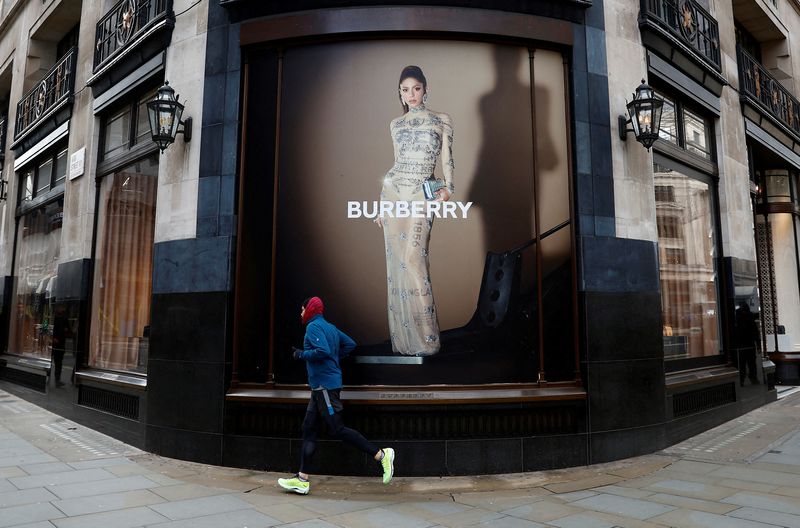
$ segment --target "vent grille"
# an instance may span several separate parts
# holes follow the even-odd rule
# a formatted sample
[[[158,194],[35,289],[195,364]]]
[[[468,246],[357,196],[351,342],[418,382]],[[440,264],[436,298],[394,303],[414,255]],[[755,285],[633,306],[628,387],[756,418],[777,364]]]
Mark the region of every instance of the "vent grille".
[[[78,404],[84,406],[119,416],[135,420],[139,420],[139,398],[136,396],[83,385],[79,385],[79,389]]]
[[[559,434],[573,434],[578,432],[578,424],[582,422],[582,407],[568,407],[497,409],[429,409],[399,410],[395,408],[355,407],[345,408],[345,422],[369,438],[389,438],[399,440],[427,440],[512,437]],[[291,406],[238,406],[232,409],[228,417],[233,434],[286,438],[296,438],[301,436],[300,426],[305,408]]]
[[[38,374],[13,368],[8,367],[0,369],[0,378],[10,381],[14,383],[43,393],[46,392],[47,378],[45,374]]]
[[[735,387],[733,383],[721,385],[673,395],[673,414],[676,418],[693,414],[724,405],[735,402]]]

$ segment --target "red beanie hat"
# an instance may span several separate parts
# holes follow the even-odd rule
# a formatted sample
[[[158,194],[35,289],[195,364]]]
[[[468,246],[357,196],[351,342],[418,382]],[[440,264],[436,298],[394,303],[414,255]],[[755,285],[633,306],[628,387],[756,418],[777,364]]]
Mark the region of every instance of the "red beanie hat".
[[[302,319],[302,324],[307,324],[309,320],[315,316],[323,313],[324,307],[322,300],[318,297],[311,297],[304,306],[305,310]]]

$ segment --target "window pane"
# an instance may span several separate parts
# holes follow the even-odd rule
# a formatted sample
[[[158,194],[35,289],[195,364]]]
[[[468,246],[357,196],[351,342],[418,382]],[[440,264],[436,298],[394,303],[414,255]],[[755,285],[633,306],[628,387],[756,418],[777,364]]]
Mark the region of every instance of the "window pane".
[[[711,190],[709,185],[663,166],[654,163],[654,177],[657,188],[672,187],[673,201],[665,201],[666,192],[656,193],[660,277],[662,301],[663,332],[665,359],[677,359],[719,355],[717,280],[716,270],[714,265],[715,249],[714,227],[711,202]]]
[[[659,133],[659,137],[664,140],[671,142],[678,146],[679,142],[676,118],[675,107],[673,102],[669,99],[660,94],[657,95],[664,97],[664,103],[662,109],[662,114]]]
[[[56,160],[55,172],[54,177],[54,185],[58,184],[66,179],[67,171],[67,149],[65,149],[58,153]]]
[[[53,165],[51,157],[39,165],[37,177],[37,194],[48,191],[51,187],[52,169]]]
[[[49,358],[51,354],[52,339],[56,276],[59,258],[61,231],[63,212],[63,203],[58,201],[37,209],[20,218],[18,234],[17,263],[15,267],[16,282],[11,321],[10,353],[29,355]]]
[[[104,143],[103,158],[106,159],[122,153],[129,149],[130,135],[130,109],[127,108],[121,112],[108,118],[104,126]]]
[[[99,213],[98,246],[95,257],[96,273],[93,288],[93,307],[89,359],[89,365],[93,367],[146,373],[146,362],[149,343],[149,325],[158,159],[154,156],[131,165],[103,179]]]
[[[704,119],[688,110],[684,110],[684,135],[686,143],[686,149],[691,152],[698,154],[706,158],[710,159],[711,155],[708,138],[708,129]]]
[[[23,173],[21,180],[20,199],[21,202],[30,200],[33,198],[34,182],[34,173],[32,169]]]
[[[157,92],[155,90],[145,95],[141,98],[137,108],[137,113],[136,144],[140,144],[141,140],[149,140],[150,136],[151,136],[146,103],[156,97]]]

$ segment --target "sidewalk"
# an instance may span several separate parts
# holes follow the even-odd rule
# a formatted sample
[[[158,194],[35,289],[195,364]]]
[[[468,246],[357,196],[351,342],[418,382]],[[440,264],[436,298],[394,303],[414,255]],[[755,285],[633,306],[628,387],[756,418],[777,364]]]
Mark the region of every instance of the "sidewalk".
[[[0,390],[0,528],[128,528],[150,526],[162,528],[217,528],[287,526],[302,528],[362,527],[401,528],[488,526],[500,528],[558,527],[563,528],[643,528],[647,527],[800,528],[800,391],[659,453],[597,466],[499,476],[430,478],[397,478],[387,487],[376,477],[367,481],[350,477],[315,477],[311,496],[288,494],[276,487],[275,480],[282,475],[189,463],[151,455],[60,417]],[[397,465],[414,453],[398,453]]]

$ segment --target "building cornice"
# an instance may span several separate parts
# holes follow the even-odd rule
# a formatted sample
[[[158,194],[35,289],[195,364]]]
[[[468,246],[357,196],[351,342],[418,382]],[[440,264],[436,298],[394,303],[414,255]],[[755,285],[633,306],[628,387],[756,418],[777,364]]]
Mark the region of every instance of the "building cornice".
[[[11,7],[6,15],[0,23],[0,38],[2,38],[4,34],[8,27],[12,25],[18,13],[26,2],[25,0],[17,0]]]

